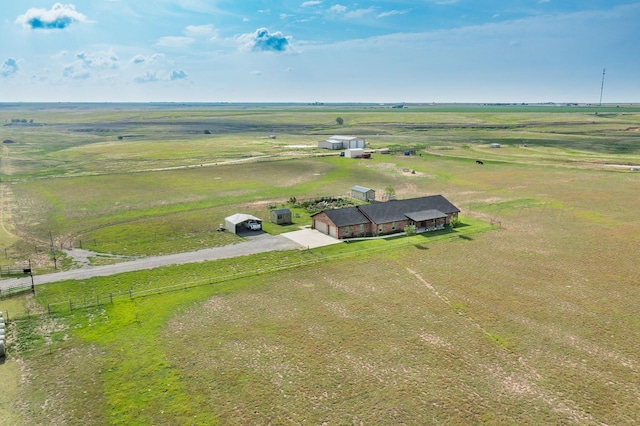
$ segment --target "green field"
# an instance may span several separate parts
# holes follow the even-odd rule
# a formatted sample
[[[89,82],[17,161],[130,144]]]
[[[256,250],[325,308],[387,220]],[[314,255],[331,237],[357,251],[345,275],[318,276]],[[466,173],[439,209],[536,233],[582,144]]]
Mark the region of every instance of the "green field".
[[[400,198],[441,193],[462,210],[464,226],[456,233],[343,244],[320,249],[274,253],[40,286],[37,296],[0,300],[0,309],[13,315],[7,360],[0,367],[8,389],[0,399],[1,424],[635,424],[640,416],[640,329],[637,248],[640,243],[640,174],[631,168],[640,165],[640,108],[632,106],[584,107],[518,106],[424,106],[402,110],[340,106],[314,107],[270,107],[44,108],[15,107],[0,109],[0,123],[23,117],[40,126],[1,126],[2,138],[16,142],[2,145],[3,230],[4,265],[32,259],[41,274],[53,268],[47,251],[34,253],[34,246],[48,248],[50,233],[57,246],[78,246],[125,256],[148,256],[234,243],[241,238],[214,230],[224,217],[240,211],[268,218],[269,206],[286,204],[287,200],[346,194],[351,186],[394,187]],[[333,134],[362,134],[373,149],[387,147],[398,152],[361,161],[341,158],[313,148],[299,148]],[[184,283],[200,283],[187,289],[118,300],[96,308],[47,310],[48,306],[112,292],[170,287]],[[301,210],[296,227],[309,224],[309,215]],[[267,225],[268,233],[283,232],[277,225]],[[344,126],[334,124],[338,115],[346,120]],[[406,149],[416,149],[416,155],[403,156]]]

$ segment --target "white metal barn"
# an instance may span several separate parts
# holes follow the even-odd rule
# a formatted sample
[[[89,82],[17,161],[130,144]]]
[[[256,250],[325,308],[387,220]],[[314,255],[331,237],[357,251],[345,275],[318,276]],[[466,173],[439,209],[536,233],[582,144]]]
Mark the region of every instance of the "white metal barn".
[[[352,136],[345,136],[337,135],[331,137],[324,141],[320,141],[318,144],[319,148],[331,149],[335,150],[340,149],[365,148],[365,139],[360,137]]]
[[[255,220],[261,223],[262,220],[252,215],[239,213],[233,215],[225,218],[225,229],[235,234],[239,231],[246,229],[244,227],[245,222],[251,220]]]

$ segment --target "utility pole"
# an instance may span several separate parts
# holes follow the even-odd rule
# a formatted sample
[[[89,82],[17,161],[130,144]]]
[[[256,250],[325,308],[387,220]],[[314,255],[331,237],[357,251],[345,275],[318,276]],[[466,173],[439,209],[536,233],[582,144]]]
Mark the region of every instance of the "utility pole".
[[[31,279],[31,290],[34,296],[35,294],[35,287],[33,275],[32,271],[31,262],[29,258],[28,263],[29,261],[29,266],[28,268],[23,270],[23,271],[26,275],[27,273],[30,275]]]
[[[602,77],[601,87],[600,94],[599,106],[602,106],[603,88],[604,86],[605,74],[606,68],[603,68]]]

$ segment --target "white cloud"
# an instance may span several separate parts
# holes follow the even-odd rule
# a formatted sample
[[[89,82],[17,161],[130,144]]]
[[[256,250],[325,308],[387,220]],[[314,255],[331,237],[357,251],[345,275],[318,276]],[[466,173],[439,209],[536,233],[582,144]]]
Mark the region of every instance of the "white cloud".
[[[151,71],[147,71],[146,73],[138,76],[133,79],[137,83],[150,83],[159,81],[160,79],[158,78],[156,73]]]
[[[347,7],[339,4],[335,4],[337,5],[333,5],[329,10],[330,12],[337,13],[344,13],[347,11]]]
[[[169,75],[169,79],[173,81],[174,80],[186,79],[187,78],[187,74],[182,70],[173,70]]]
[[[63,69],[63,76],[68,78],[77,79],[85,79],[91,77],[93,72],[98,71],[114,70],[120,67],[119,57],[109,50],[105,52],[91,53],[80,52],[75,55],[73,61],[65,65]],[[60,58],[65,57],[68,53],[64,52],[59,55]]]
[[[24,14],[17,17],[16,23],[21,24],[24,28],[36,30],[39,29],[47,30],[64,29],[76,22],[89,22],[85,15],[76,11],[75,6],[71,4],[65,5],[59,3],[55,3],[50,10],[35,8],[30,9]]]
[[[146,56],[139,54],[132,57],[129,62],[133,63],[131,64],[136,64],[151,63],[163,58],[165,56],[162,54],[155,54],[148,56]]]
[[[201,25],[197,26],[193,25],[187,26],[185,29],[185,34],[190,37],[201,38],[205,38],[216,39],[218,36],[218,32],[211,23],[206,25]]]
[[[322,1],[320,0],[309,0],[311,1],[306,1],[301,4],[301,7],[309,7],[318,5],[322,4]]]
[[[383,12],[377,15],[377,18],[383,18],[398,15],[403,15],[409,12],[408,10],[401,10],[403,11],[397,10],[390,10],[392,11]]]
[[[352,19],[362,18],[362,17],[375,12],[376,7],[372,6],[368,8],[355,9],[351,10],[346,6],[338,4],[335,4],[328,9],[330,13],[338,14],[342,14],[344,17]]]
[[[345,17],[354,19],[355,18],[361,18],[367,15],[375,12],[376,8],[374,6],[364,9],[357,9],[349,11],[345,13]]]
[[[9,77],[17,73],[19,69],[19,67],[17,61],[13,58],[8,58],[0,67],[0,76],[3,77]]]
[[[187,79],[188,77],[187,73],[183,70],[174,70],[168,73],[162,72],[152,71],[148,70],[143,74],[136,76],[133,81],[140,84],[162,82],[167,82]]]
[[[195,39],[190,37],[172,36],[165,36],[167,37],[162,37],[157,41],[156,46],[170,48],[183,48],[188,46],[195,42]]]
[[[290,37],[283,35],[280,31],[271,33],[265,28],[259,28],[253,33],[243,34],[237,38],[240,44],[241,48],[245,50],[258,51],[284,52],[290,49],[290,42],[289,44]]]

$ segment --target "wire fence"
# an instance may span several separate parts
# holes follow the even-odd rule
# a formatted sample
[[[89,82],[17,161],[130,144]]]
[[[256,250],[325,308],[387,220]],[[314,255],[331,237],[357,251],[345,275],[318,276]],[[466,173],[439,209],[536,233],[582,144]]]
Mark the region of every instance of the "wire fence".
[[[110,292],[96,293],[73,297],[63,300],[51,301],[39,301],[46,310],[40,315],[68,315],[76,311],[85,309],[111,305],[124,301],[171,292],[184,291],[201,286],[221,284],[235,280],[292,269],[335,260],[368,255],[391,250],[404,244],[410,240],[401,239],[402,234],[395,236],[386,236],[386,238],[398,238],[397,243],[390,246],[384,246],[372,247],[328,256],[316,253],[314,257],[301,261],[283,264],[266,268],[253,269],[249,271],[237,272],[232,274],[178,283],[166,286],[138,289],[131,287],[127,289]],[[438,240],[445,239],[456,239],[460,238],[469,239],[469,235],[496,228],[496,226],[487,225],[486,227],[480,227],[467,231],[435,236]],[[31,285],[22,285],[2,290],[0,294],[1,298],[32,291]],[[38,315],[32,312],[25,314],[15,314],[12,319],[18,319],[22,317]]]
[[[0,288],[0,300],[15,296],[24,293],[31,292],[32,290],[31,284],[23,284],[21,285],[17,285],[6,288]]]
[[[305,261],[285,264],[274,267],[258,269],[221,276],[174,284],[166,286],[138,289],[131,287],[129,289],[106,293],[97,293],[80,297],[74,297],[64,301],[46,302],[46,313],[50,315],[65,315],[73,313],[75,311],[90,308],[94,308],[128,300],[171,292],[184,291],[197,287],[220,284],[236,280],[300,267],[330,260],[332,257],[316,257]]]

